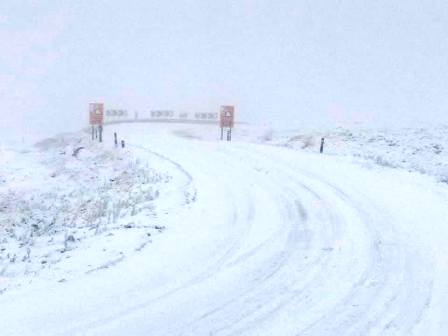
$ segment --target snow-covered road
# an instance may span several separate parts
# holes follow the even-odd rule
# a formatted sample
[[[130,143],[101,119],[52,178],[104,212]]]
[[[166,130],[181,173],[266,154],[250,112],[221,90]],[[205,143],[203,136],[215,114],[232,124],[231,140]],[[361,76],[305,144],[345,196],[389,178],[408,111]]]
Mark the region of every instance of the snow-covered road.
[[[157,152],[186,175],[196,192],[195,202],[189,206],[175,210],[167,216],[167,231],[139,254],[114,267],[62,283],[49,283],[45,286],[23,288],[0,297],[0,335],[335,335],[448,335],[448,329],[448,196],[447,188],[426,176],[380,167],[365,168],[351,163],[347,159],[300,152],[282,148],[237,142],[201,141],[144,125],[116,125],[106,129],[106,136],[116,130],[143,159],[150,161]]]

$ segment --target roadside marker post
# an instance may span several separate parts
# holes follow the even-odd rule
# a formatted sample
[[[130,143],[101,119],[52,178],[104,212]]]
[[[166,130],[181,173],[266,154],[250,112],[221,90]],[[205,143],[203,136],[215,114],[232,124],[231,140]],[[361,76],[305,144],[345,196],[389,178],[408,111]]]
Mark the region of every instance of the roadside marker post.
[[[324,146],[325,138],[321,138],[320,153],[323,153]]]

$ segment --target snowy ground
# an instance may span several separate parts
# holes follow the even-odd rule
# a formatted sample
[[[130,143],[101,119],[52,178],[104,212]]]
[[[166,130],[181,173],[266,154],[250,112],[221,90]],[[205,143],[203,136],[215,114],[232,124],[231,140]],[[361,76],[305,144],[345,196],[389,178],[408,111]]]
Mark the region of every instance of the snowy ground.
[[[447,129],[395,131],[339,130],[328,132],[273,131],[240,124],[231,143],[216,141],[219,134],[214,126],[190,126],[134,124],[107,126],[104,146],[94,145],[83,135],[68,135],[43,142],[32,150],[19,152],[4,148],[1,153],[0,184],[1,261],[0,329],[2,335],[393,335],[448,335],[448,246],[448,188],[446,183]],[[125,150],[113,148],[111,135],[114,130],[129,144]],[[321,135],[326,137],[325,155],[317,154]],[[72,151],[85,146],[75,158]]]
[[[296,131],[272,133],[272,143],[298,149],[317,151],[320,145],[321,138],[325,137],[325,153],[329,154],[349,156],[362,159],[372,163],[388,167],[401,168],[411,171],[415,171],[434,176],[440,181],[448,183],[448,125],[430,129],[422,128],[411,128],[395,130],[349,129],[340,128],[325,132],[304,132]]]
[[[4,148],[1,152],[2,163],[0,173],[0,293],[34,282],[45,280],[63,281],[113,265],[144,248],[158,234],[164,230],[163,217],[170,209],[180,207],[191,199],[190,195],[178,197],[177,192],[189,192],[181,184],[187,179],[182,175],[174,179],[173,168],[166,167],[166,163],[155,155],[148,160],[148,154],[96,145],[84,134],[74,135],[64,135],[38,142],[33,148],[16,151]]]
[[[359,163],[367,163],[418,172],[436,177],[440,181],[448,183],[448,125],[431,128],[379,129],[351,128],[344,128],[340,127],[328,130],[293,129],[287,130],[275,130],[267,126],[259,127],[243,124],[238,126],[234,136],[237,140],[291,148],[297,150],[318,153],[320,148],[321,139],[325,137],[324,154],[345,156]],[[185,127],[181,130],[173,130],[175,134],[212,141],[217,139],[219,135],[215,126],[204,127],[199,133],[196,127]]]

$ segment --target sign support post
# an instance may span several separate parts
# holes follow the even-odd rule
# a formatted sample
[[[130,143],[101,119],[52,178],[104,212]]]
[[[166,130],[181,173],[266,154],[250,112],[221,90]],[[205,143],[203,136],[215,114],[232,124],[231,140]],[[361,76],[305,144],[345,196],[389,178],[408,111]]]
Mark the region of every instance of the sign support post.
[[[92,140],[95,138],[99,138],[99,142],[101,143],[103,139],[102,132],[103,132],[104,112],[104,104],[102,103],[93,103],[89,104],[89,117],[90,125],[92,125]]]
[[[223,140],[224,127],[225,128],[227,128],[227,141],[231,141],[232,131],[232,129],[234,125],[234,114],[235,110],[234,106],[227,105],[225,106],[221,106],[220,111],[220,118],[221,136],[221,140]]]

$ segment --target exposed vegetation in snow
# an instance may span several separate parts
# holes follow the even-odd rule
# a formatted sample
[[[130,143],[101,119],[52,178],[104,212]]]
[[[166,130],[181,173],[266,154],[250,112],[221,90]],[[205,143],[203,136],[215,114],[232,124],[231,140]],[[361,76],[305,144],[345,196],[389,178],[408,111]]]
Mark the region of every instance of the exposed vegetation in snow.
[[[440,181],[448,183],[448,126],[441,126],[434,129],[419,128],[396,130],[345,129],[341,128],[326,132],[296,132],[300,135],[281,134],[274,140],[278,144],[294,148],[317,151],[320,144],[321,137],[325,137],[325,154],[353,156],[383,166],[402,168],[434,176]]]
[[[79,272],[88,272],[105,267],[142,248],[151,241],[151,236],[163,231],[164,227],[157,219],[157,204],[160,194],[172,181],[172,176],[165,172],[156,170],[141,162],[132,152],[119,149],[106,149],[95,144],[81,135],[65,135],[45,140],[39,143],[31,151],[19,153],[7,150],[1,150],[0,187],[0,279],[0,293],[20,277],[31,278],[37,274],[43,275],[57,272],[61,281]],[[120,236],[115,235],[120,229]]]

